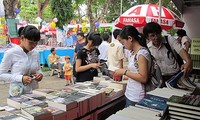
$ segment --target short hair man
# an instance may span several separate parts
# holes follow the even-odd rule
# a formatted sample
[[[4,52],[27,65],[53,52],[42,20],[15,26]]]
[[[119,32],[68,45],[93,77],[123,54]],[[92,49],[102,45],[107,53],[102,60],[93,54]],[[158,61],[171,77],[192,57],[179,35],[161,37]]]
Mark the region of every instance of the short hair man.
[[[53,69],[58,69],[59,75],[62,71],[62,65],[58,60],[61,58],[57,55],[56,54],[56,49],[55,48],[51,48],[50,52],[51,50],[51,54],[48,56],[48,60],[50,64],[52,70]],[[52,77],[53,73],[53,71],[51,75]]]
[[[163,77],[164,80],[168,80],[170,78],[174,75],[181,70],[184,70],[185,76],[186,77],[188,76],[192,69],[192,63],[190,58],[188,54],[174,38],[170,36],[168,36],[168,41],[171,48],[171,49],[176,51],[181,57],[186,62],[180,68],[177,62],[173,56],[172,53],[168,54],[167,53],[169,52],[165,45],[163,44],[167,43],[165,37],[164,38],[161,34],[162,30],[160,25],[159,24],[154,22],[150,22],[145,25],[143,29],[143,32],[146,38],[150,41],[147,45],[151,53],[155,58],[157,62],[161,69]]]
[[[124,55],[123,50],[123,46],[120,42],[121,39],[119,35],[121,31],[120,29],[116,29],[113,31],[113,35],[115,39],[111,41],[113,42],[110,43],[108,50],[109,48],[108,54],[108,58],[107,63],[108,61],[108,67],[113,66],[117,67],[118,68],[123,68],[123,61]]]

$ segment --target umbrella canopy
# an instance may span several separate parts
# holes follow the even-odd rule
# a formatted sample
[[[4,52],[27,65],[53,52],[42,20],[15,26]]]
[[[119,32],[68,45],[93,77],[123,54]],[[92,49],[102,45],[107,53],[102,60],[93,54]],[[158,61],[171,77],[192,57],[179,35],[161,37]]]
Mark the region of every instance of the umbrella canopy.
[[[143,5],[138,5],[134,6],[121,15],[116,21],[116,22],[115,26],[121,28],[126,25],[132,25],[136,27],[141,27],[145,25],[146,23],[153,22],[158,22],[159,16],[159,5],[155,4],[141,4]],[[184,25],[184,23],[178,18],[176,14],[169,9],[166,8],[162,6],[161,11],[161,27],[166,30],[171,29],[173,26],[182,28]]]

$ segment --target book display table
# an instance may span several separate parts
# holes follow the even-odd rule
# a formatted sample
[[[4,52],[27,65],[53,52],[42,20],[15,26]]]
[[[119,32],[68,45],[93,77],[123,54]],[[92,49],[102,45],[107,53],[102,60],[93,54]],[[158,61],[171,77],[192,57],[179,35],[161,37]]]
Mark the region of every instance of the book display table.
[[[49,114],[47,110],[52,113],[52,120],[58,120],[55,118],[59,118],[59,120],[75,120],[73,119],[82,120],[100,120],[105,119],[116,112],[124,108],[125,104],[125,99],[124,94],[126,86],[126,82],[121,82],[107,81],[103,80],[99,82],[83,82],[77,83],[73,85],[67,86],[62,89],[57,90],[51,89],[39,89],[33,90],[33,94],[25,94],[15,98],[9,97],[7,100],[7,105],[17,108],[19,112],[21,109],[21,114],[27,113],[23,117],[30,119],[30,118],[36,120],[41,118],[48,117],[49,119]],[[40,111],[44,111],[45,115],[41,114],[36,114],[38,109]],[[43,101],[41,102],[30,102],[32,101]],[[27,101],[22,97],[28,98]],[[36,107],[31,108],[33,106],[40,106]],[[54,113],[58,110],[59,112]],[[51,107],[50,109],[46,107]],[[22,99],[22,101],[19,100]],[[30,103],[30,105],[27,104]]]

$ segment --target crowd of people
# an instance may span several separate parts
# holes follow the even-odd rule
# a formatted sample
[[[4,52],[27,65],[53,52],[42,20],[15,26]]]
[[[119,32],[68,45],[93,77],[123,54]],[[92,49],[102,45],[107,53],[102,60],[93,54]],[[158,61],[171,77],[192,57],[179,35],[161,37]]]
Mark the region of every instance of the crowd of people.
[[[178,39],[174,38],[170,35],[166,37],[162,36],[162,31],[161,27],[158,23],[150,22],[145,25],[143,29],[143,34],[139,33],[135,27],[130,25],[125,26],[122,30],[118,29],[115,29],[112,34],[115,38],[111,42],[107,42],[112,38],[109,33],[100,34],[96,32],[90,32],[85,37],[83,33],[77,33],[77,43],[75,47],[74,57],[65,56],[65,61],[64,65],[58,62],[59,57],[56,53],[56,49],[52,47],[51,53],[48,57],[51,69],[57,69],[59,73],[63,72],[64,77],[68,84],[73,83],[74,77],[76,82],[92,81],[95,76],[98,76],[98,72],[101,67],[102,63],[106,63],[108,67],[108,70],[114,67],[116,68],[113,75],[113,79],[123,76],[128,79],[127,86],[125,94],[126,98],[126,106],[133,105],[143,98],[145,94],[144,84],[149,80],[150,67],[152,62],[151,55],[153,56],[161,69],[164,81],[169,79],[180,71],[184,71],[184,76],[187,78],[192,70],[192,62],[188,53],[191,42],[184,30],[177,31]],[[40,32],[34,27],[29,25],[22,29],[20,33],[21,44],[7,51],[0,65],[0,79],[2,80],[11,82],[10,89],[15,88],[11,84],[19,84],[22,90],[17,94],[13,94],[10,91],[10,96],[13,96],[26,93],[38,87],[38,82],[42,80],[43,74],[40,72],[39,59],[34,49],[40,39]],[[170,53],[168,49],[164,44],[168,42],[172,51],[176,51],[185,62],[180,66],[178,64],[172,53]],[[125,57],[124,48],[130,51],[128,56],[128,67],[126,70],[123,65],[123,60]],[[72,39],[68,33],[67,34],[66,42],[71,48],[71,43]],[[72,63],[70,63],[70,59],[72,59]]]

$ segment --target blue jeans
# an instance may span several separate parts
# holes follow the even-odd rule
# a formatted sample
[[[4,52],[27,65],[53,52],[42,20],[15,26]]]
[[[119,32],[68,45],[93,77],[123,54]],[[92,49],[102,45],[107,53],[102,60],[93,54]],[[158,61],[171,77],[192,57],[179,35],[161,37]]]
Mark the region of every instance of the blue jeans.
[[[127,98],[126,99],[126,103],[125,108],[131,106],[136,106],[134,105],[138,102],[134,102],[130,100]]]

